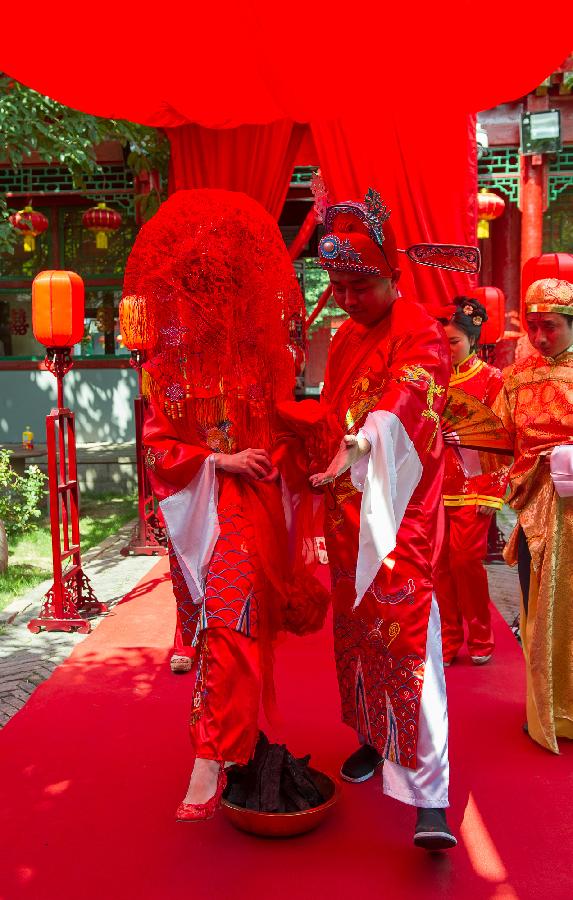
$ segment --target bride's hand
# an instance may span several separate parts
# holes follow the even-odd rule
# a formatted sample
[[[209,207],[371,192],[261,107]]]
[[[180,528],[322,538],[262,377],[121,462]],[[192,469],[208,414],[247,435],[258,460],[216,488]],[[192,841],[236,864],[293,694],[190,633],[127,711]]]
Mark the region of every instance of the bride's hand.
[[[215,454],[215,468],[231,474],[249,478],[256,481],[272,481],[277,477],[278,471],[274,476],[274,468],[267,452],[263,449],[254,449],[250,448],[233,454]]]

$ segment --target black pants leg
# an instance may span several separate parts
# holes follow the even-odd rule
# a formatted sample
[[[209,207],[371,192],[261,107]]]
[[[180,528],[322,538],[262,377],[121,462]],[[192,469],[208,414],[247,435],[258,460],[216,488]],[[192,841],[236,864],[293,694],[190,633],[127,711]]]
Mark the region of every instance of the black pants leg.
[[[517,550],[518,558],[518,570],[519,578],[523,599],[525,613],[527,616],[528,610],[528,606],[530,583],[530,575],[531,555],[528,546],[525,534],[521,526],[518,535],[518,546]]]

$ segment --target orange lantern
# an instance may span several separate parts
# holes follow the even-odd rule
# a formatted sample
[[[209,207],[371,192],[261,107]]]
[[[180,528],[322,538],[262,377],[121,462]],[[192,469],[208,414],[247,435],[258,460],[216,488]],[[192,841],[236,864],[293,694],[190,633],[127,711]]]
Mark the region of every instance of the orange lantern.
[[[153,323],[148,320],[146,299],[140,296],[128,295],[121,298],[119,309],[119,315],[121,332],[123,344],[131,351],[151,350],[154,346],[156,337]]]
[[[80,276],[73,272],[58,270],[56,271],[44,271],[38,274],[32,283],[32,322],[34,335],[39,342],[49,348],[58,348],[71,347],[82,339],[84,332],[84,284]]]
[[[13,227],[22,232],[24,236],[23,244],[25,252],[33,252],[35,249],[35,241],[36,237],[46,231],[49,226],[49,221],[43,214],[34,210],[31,205],[27,205],[21,210],[9,216],[9,220]]]
[[[122,223],[122,218],[120,214],[106,205],[104,201],[86,211],[82,218],[82,223],[85,228],[96,233],[96,247],[99,249],[108,249],[108,235],[119,229]]]
[[[481,344],[494,344],[503,337],[505,328],[505,296],[502,290],[493,286],[484,286],[473,290],[471,296],[483,305],[486,310],[488,319],[483,325],[481,330],[480,341]]]
[[[489,222],[499,218],[503,213],[505,209],[505,202],[502,197],[494,193],[490,192],[487,188],[483,188],[477,195],[477,208],[478,220],[477,235],[478,239],[488,239],[490,235],[489,228]]]

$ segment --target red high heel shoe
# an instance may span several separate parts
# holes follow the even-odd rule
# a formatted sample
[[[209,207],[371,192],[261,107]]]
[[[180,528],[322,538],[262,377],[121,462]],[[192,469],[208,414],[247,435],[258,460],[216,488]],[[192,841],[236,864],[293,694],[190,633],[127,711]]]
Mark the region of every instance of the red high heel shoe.
[[[177,809],[176,814],[176,820],[180,822],[187,822],[204,821],[212,818],[220,804],[223,792],[227,783],[227,778],[224,766],[222,762],[219,769],[215,794],[207,801],[201,804],[181,803]]]

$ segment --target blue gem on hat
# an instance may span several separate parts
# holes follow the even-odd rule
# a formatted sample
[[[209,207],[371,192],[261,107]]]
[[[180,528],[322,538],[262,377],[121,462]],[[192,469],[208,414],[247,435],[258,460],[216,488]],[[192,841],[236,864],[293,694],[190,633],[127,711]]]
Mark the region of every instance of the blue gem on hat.
[[[335,234],[326,234],[321,240],[319,244],[319,255],[327,259],[335,259],[339,254],[341,247],[340,239]]]

